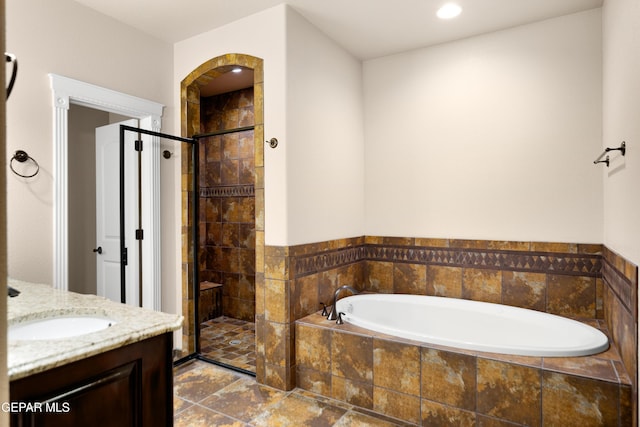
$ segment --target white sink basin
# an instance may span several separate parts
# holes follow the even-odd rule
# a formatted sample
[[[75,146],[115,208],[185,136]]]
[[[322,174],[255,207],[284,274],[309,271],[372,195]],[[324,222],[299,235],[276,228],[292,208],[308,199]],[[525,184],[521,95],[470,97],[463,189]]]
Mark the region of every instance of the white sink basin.
[[[117,323],[114,320],[100,316],[60,316],[41,319],[10,325],[8,329],[8,337],[9,341],[29,340],[52,340],[69,338],[96,332],[107,328]]]

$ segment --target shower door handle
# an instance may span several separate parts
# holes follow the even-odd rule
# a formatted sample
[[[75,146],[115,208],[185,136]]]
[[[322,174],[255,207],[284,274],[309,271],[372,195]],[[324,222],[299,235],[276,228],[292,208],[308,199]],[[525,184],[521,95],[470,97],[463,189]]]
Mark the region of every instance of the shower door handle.
[[[93,252],[98,254],[102,254],[102,247],[100,246],[97,248],[93,249]]]

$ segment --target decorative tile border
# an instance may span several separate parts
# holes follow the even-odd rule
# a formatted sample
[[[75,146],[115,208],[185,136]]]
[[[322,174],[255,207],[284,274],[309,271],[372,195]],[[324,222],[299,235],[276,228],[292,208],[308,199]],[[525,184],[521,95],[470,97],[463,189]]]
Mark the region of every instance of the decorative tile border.
[[[200,187],[199,194],[201,198],[224,197],[255,197],[255,190],[253,185],[232,185],[230,186],[202,187]]]
[[[296,278],[348,265],[356,262],[368,260],[372,261],[393,262],[487,269],[495,269],[513,271],[548,273],[593,277],[599,277],[602,269],[602,260],[601,255],[493,250],[480,250],[476,249],[382,245],[363,244],[359,246],[333,250],[296,257],[294,272]]]
[[[358,246],[352,247],[298,257],[295,262],[294,273],[296,277],[300,277],[345,266],[365,260],[365,246]]]
[[[414,263],[458,267],[466,267],[547,273],[596,277],[600,274],[601,266],[601,257],[597,255],[514,251],[465,249],[451,248],[404,247],[368,245],[365,251],[365,256],[367,260]]]

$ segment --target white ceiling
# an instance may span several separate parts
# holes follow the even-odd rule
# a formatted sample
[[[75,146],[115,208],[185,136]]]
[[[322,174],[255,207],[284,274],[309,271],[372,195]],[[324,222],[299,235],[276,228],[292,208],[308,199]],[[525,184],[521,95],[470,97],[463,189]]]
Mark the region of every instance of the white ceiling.
[[[74,0],[80,3],[168,42],[176,42],[221,26],[284,2],[290,5],[316,26],[358,58],[364,60],[511,27],[598,7],[602,5],[603,0],[453,0],[463,8],[462,14],[454,20],[442,21],[435,17],[436,9],[448,0],[107,0]],[[270,31],[267,26],[257,31]]]

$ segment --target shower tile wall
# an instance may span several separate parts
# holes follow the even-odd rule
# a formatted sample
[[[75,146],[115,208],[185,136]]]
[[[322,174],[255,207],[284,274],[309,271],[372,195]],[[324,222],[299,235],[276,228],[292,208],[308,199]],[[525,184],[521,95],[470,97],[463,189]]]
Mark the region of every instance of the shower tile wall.
[[[203,62],[180,82],[180,94],[181,136],[188,137],[202,133],[201,112],[201,89],[208,86],[213,80],[239,66],[253,71],[253,111],[252,118],[254,122],[254,154],[255,178],[254,182],[255,200],[255,268],[256,301],[264,301],[264,256],[265,252],[264,191],[264,119],[263,81],[264,73],[262,59],[248,55],[234,53],[219,56]],[[196,351],[195,345],[196,331],[194,319],[195,315],[194,307],[195,297],[194,269],[200,266],[194,266],[195,255],[200,251],[189,243],[193,241],[191,214],[196,196],[190,189],[194,178],[193,167],[188,161],[191,157],[189,144],[183,144],[181,151],[182,163],[181,167],[182,181],[181,203],[182,211],[182,311],[185,316],[183,328],[183,354],[187,355]],[[264,306],[257,308],[256,316],[264,318]],[[238,120],[246,120],[248,115],[239,115]],[[256,353],[264,355],[263,349],[258,348]]]
[[[252,130],[201,139],[200,148],[199,182],[200,190],[199,237],[200,280],[223,284],[223,314],[229,317],[253,322],[255,315],[255,195],[254,134]],[[201,133],[206,133],[254,125],[253,87],[214,96],[201,98]]]

